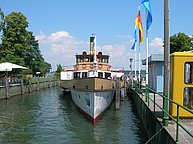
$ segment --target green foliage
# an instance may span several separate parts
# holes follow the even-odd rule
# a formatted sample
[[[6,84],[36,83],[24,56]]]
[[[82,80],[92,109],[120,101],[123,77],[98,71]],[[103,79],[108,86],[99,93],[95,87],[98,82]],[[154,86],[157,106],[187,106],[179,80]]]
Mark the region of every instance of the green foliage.
[[[26,17],[20,12],[16,13],[16,12],[9,13],[5,18],[0,8],[0,14],[2,21],[0,21],[3,26],[1,27],[3,32],[2,39],[2,44],[0,44],[0,62],[4,62],[8,61],[17,64],[28,67],[29,69],[25,72],[34,74],[37,72],[41,72],[43,75],[51,69],[51,65],[49,63],[45,62],[43,57],[39,48],[39,44],[32,32],[27,31],[26,28],[28,27],[28,23]]]
[[[22,53],[30,49],[29,45],[27,44],[27,40],[29,36],[27,31],[26,28],[28,27],[28,23],[25,16],[21,13],[12,12],[11,14],[7,15],[4,19],[4,26],[3,30],[2,43],[1,52],[0,52],[2,56],[6,56],[8,54],[16,55],[21,57],[23,56]]]
[[[4,26],[4,21],[3,23],[4,18],[4,14],[2,10],[1,9],[0,7],[0,18],[1,16],[0,25],[0,33],[1,31],[2,30]]]
[[[57,65],[57,69],[55,75],[57,77],[61,76],[60,75],[60,73],[63,69],[61,65],[59,65],[61,64]]]
[[[57,65],[57,68],[56,73],[60,73],[63,69],[61,65],[59,65],[61,64]]]
[[[48,73],[51,68],[51,65],[49,63],[45,62],[43,56],[42,57],[41,53],[39,49],[39,46],[38,42],[35,38],[35,36],[33,36],[32,32],[28,32],[30,37],[29,36],[28,43],[28,44],[30,47],[29,51],[27,51],[23,53],[26,64],[27,65],[29,65],[29,67],[33,72],[34,75],[37,72],[41,72],[41,74],[45,74],[47,71]]]
[[[23,58],[19,57],[20,56],[16,56],[9,54],[5,55],[7,56],[1,58],[0,62],[2,63],[3,62],[8,62],[6,61],[13,63],[19,64],[24,66],[25,64]]]
[[[170,53],[176,52],[180,52],[193,50],[193,36],[189,36],[183,33],[179,33],[176,35],[175,33],[175,35],[170,37]]]

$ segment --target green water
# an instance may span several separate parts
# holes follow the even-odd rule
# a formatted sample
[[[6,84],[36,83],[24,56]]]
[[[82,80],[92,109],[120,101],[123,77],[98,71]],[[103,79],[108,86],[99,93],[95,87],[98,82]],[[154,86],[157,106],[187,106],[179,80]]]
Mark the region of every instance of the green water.
[[[18,96],[12,97],[7,100],[0,100],[0,144],[69,144],[91,144],[96,143],[103,144],[101,143],[114,144],[125,144],[127,143],[132,144],[145,143],[147,140],[147,136],[141,123],[141,122],[137,116],[135,109],[131,99],[127,98],[121,102],[120,110],[115,110],[115,103],[112,103],[109,109],[106,110],[102,117],[95,126],[86,118],[80,113],[72,101],[71,97],[68,95],[63,95],[61,89],[58,87],[48,89],[39,91],[28,94],[22,96]]]

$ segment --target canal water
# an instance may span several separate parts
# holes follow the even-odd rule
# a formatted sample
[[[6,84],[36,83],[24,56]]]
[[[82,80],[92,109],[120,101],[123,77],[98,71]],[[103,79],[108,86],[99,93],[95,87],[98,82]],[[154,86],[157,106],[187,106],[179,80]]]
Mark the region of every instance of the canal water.
[[[115,110],[115,103],[113,102],[109,109],[106,110],[102,117],[95,126],[79,112],[75,105],[72,101],[70,95],[63,95],[60,87],[55,87],[53,88],[47,89],[33,92],[22,96],[14,96],[7,100],[4,99],[0,100],[0,143],[5,144],[74,144],[92,144],[96,143],[103,144],[101,143],[114,144],[136,144],[145,143],[147,140],[147,136],[140,120],[137,116],[132,100],[128,98],[121,102],[120,110]]]

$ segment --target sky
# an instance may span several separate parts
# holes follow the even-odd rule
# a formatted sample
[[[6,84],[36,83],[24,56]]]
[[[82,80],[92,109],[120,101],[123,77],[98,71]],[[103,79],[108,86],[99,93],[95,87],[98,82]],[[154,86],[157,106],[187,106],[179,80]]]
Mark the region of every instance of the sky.
[[[134,57],[134,50],[131,50],[134,40],[133,33],[134,35],[134,21],[137,15],[139,5],[140,5],[141,15],[144,33],[145,38],[146,21],[145,20],[145,8],[141,4],[141,0],[54,0],[0,0],[0,6],[5,15],[5,16],[13,12],[22,12],[29,23],[27,30],[33,32],[39,42],[40,51],[46,61],[52,65],[52,71],[56,70],[58,63],[65,67],[68,66],[73,66],[75,63],[75,54],[80,54],[84,51],[89,52],[89,37],[94,33],[96,33],[97,39],[97,52],[101,51],[105,54],[110,54],[110,63],[112,67],[123,68],[123,66],[125,70],[130,69],[129,65],[130,65],[129,59]],[[169,32],[170,36],[182,32],[188,35],[193,35],[193,14],[192,10],[193,6],[193,0],[169,0],[170,14],[170,28]],[[152,10],[153,20],[152,24],[148,32],[149,42],[149,50],[148,57],[152,54],[158,54],[163,53],[164,29],[164,0],[150,0]],[[145,42],[140,45],[141,59],[146,59],[146,53]],[[132,67],[134,67],[134,63],[133,61]]]

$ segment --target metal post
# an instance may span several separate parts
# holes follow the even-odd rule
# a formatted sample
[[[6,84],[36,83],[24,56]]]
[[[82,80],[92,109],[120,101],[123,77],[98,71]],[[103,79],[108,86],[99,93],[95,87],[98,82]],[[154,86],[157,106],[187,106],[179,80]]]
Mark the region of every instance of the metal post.
[[[24,93],[24,89],[23,78],[21,78],[21,95],[25,94]]]
[[[165,98],[163,98],[163,109],[166,111],[166,112],[164,112],[163,113],[163,124],[164,126],[168,126],[168,117],[167,113],[166,113],[167,111],[168,113],[168,100],[166,99],[167,98],[169,97],[169,85],[170,81],[169,83],[170,77],[169,79],[170,73],[170,56],[169,58],[170,52],[170,46],[169,29],[169,0],[164,0],[164,94]]]
[[[10,98],[9,97],[9,87],[8,76],[5,77],[5,82],[6,94],[6,99]]]
[[[130,72],[131,70],[130,75],[133,75],[132,68],[132,64],[133,58],[128,59],[130,60]]]
[[[147,94],[148,102],[148,107],[150,104],[150,95],[149,97],[150,93],[150,90],[148,88],[148,96]]]
[[[145,102],[149,101],[148,100],[148,91],[147,84],[145,88],[146,88],[146,89]]]
[[[154,115],[155,113],[155,92],[154,94]]]
[[[179,119],[179,105],[177,105],[177,117],[176,130],[176,142],[179,142],[179,134],[178,136],[179,132],[179,123],[178,125]]]
[[[117,76],[116,81],[116,109],[119,109],[120,105],[120,80]]]
[[[148,86],[148,78],[149,80],[148,75],[148,54],[149,47],[148,43],[149,45],[148,38],[148,34],[147,23],[146,26],[146,86]],[[147,15],[148,12],[146,8],[146,10],[146,20],[147,18],[148,13]]]

